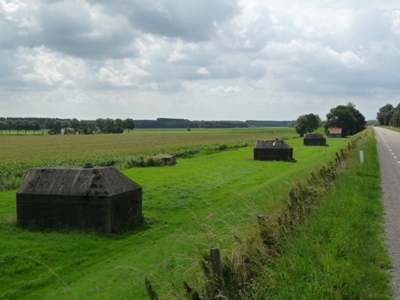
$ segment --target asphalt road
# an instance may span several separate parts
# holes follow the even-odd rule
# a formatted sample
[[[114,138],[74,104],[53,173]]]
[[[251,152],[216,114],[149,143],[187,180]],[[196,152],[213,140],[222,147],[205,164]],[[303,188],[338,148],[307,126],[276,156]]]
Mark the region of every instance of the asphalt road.
[[[374,129],[376,134],[378,152],[382,178],[382,188],[384,193],[383,198],[383,203],[385,207],[385,227],[388,249],[393,267],[389,272],[393,275],[392,282],[392,286],[394,299],[400,299],[400,133],[395,132],[384,128],[375,127]]]

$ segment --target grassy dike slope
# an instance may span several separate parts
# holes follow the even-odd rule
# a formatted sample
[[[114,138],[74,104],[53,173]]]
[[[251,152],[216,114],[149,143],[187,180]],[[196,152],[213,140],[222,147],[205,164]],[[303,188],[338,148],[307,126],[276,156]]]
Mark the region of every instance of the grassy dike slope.
[[[383,216],[384,210],[381,200],[382,195],[379,165],[376,144],[372,131],[371,135],[361,148],[364,152],[366,163],[360,164],[357,157],[353,158],[349,163],[346,169],[334,184],[334,188],[305,221],[300,230],[292,233],[288,238],[285,250],[279,258],[273,261],[268,272],[256,281],[261,285],[255,299],[392,299],[388,271],[390,263],[384,243]]]
[[[196,249],[208,249],[212,247],[228,248],[232,244],[234,228],[246,222],[262,209],[262,213],[268,214],[268,208],[281,204],[280,197],[287,192],[292,184],[305,178],[316,168],[334,159],[334,153],[347,146],[348,139],[328,139],[329,147],[303,147],[301,138],[288,140],[294,148],[295,163],[253,161],[252,156],[252,146],[188,159],[181,159],[178,164],[172,167],[146,168],[134,168],[123,172],[144,187],[143,201],[144,215],[149,224],[139,230],[122,234],[104,235],[95,233],[74,231],[29,231],[15,226],[15,191],[0,193],[0,299],[147,299],[143,277],[149,277],[160,295],[173,295],[175,288],[173,284],[196,274],[193,258],[197,256]],[[289,288],[288,295],[302,295],[303,290],[297,289],[295,294],[290,294],[290,288],[294,286],[289,278],[279,282],[281,270],[260,281],[268,284],[259,291],[260,300],[266,295],[278,295],[283,286]],[[365,178],[379,180],[374,169]],[[379,208],[376,222],[371,228],[380,229]],[[380,197],[380,189],[375,185],[377,190],[376,199]],[[292,272],[289,267],[287,277]]]

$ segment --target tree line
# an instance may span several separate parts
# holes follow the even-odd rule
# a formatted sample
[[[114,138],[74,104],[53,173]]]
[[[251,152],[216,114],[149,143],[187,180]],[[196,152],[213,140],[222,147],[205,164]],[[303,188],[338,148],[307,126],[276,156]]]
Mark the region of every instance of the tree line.
[[[302,115],[296,120],[295,125],[296,132],[301,136],[307,133],[311,133],[316,130],[323,125],[323,126],[327,134],[328,128],[342,128],[342,137],[355,134],[365,129],[366,123],[365,117],[356,109],[353,103],[350,102],[346,105],[339,105],[335,107],[330,109],[329,113],[326,115],[327,119],[326,121],[322,122],[319,116],[311,113],[312,114]]]
[[[75,118],[67,120],[62,120],[51,118],[47,118],[43,126],[48,129],[50,134],[56,134],[67,133],[71,134],[80,133],[86,134],[101,133],[122,133],[125,129],[129,131],[135,129],[135,122],[130,117],[124,120],[117,118],[118,119],[105,118],[107,119],[99,118],[93,121],[91,120],[79,120]]]
[[[41,130],[41,127],[38,121],[31,121],[24,119],[25,120],[20,120],[16,119],[18,120],[12,120],[0,121],[0,132],[2,135],[3,131],[9,131],[10,134],[12,130],[16,130],[18,134],[19,132],[20,131],[25,131],[25,135],[28,131],[37,131]]]
[[[197,121],[192,121],[187,119],[173,118],[158,118],[155,120],[135,120],[136,128],[238,128],[249,127],[246,123],[242,121],[203,121],[205,120]]]
[[[381,107],[377,113],[377,119],[380,125],[387,126],[389,126],[400,127],[400,103],[395,107],[391,104],[387,104]]]
[[[255,127],[294,127],[290,125],[294,122],[292,121],[281,121],[263,120],[246,120],[245,122],[248,126]]]

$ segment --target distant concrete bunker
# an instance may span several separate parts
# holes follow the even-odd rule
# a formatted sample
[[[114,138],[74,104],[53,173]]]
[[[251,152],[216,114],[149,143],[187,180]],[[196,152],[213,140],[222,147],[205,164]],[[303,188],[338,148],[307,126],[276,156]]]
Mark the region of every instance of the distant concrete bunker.
[[[142,187],[120,172],[112,167],[94,167],[87,162],[83,167],[42,167],[29,169],[17,193],[17,221],[21,226],[37,225],[42,227],[57,228],[63,227],[93,229],[104,232],[111,232],[134,223],[142,218]]]
[[[305,134],[304,136],[303,143],[304,145],[309,146],[326,146],[326,139],[323,135],[319,134]]]
[[[294,161],[293,156],[293,148],[283,140],[276,139],[274,140],[259,140],[255,142],[254,147],[254,160],[281,161]]]

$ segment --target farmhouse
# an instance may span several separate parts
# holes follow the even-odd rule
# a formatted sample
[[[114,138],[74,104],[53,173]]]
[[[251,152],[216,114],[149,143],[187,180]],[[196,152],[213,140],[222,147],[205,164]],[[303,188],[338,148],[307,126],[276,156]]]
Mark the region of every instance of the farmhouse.
[[[274,139],[276,140],[259,140],[255,142],[254,147],[254,160],[267,160],[288,161],[293,161],[293,148],[283,140]]]
[[[337,137],[341,138],[342,136],[342,129],[340,128],[328,128],[327,131],[327,136],[329,137],[333,137],[333,138]]]
[[[114,168],[110,167],[94,167],[87,162],[83,167],[43,167],[29,169],[17,193],[17,221],[21,226],[37,225],[42,227],[57,228],[66,227],[92,229],[108,233],[139,221],[142,217],[142,187]]]
[[[321,146],[325,146],[326,144],[326,139],[323,135],[319,134],[305,134],[304,136],[303,143],[304,145],[309,146],[316,146],[320,145]]]

